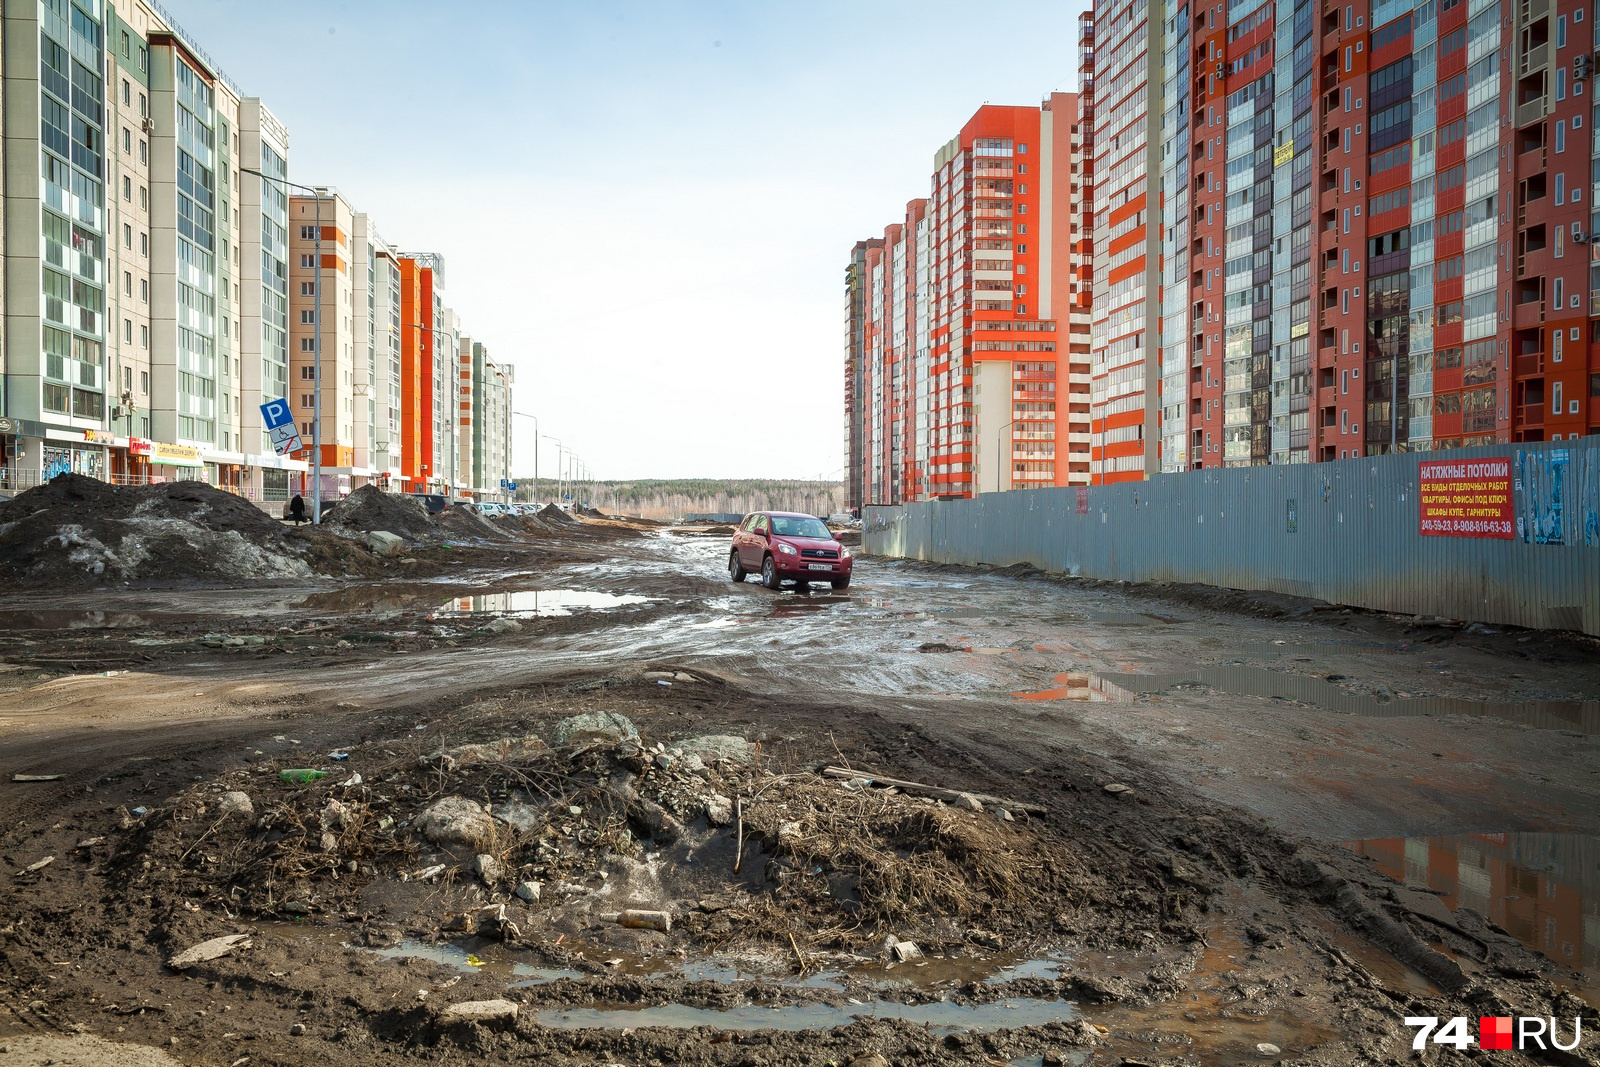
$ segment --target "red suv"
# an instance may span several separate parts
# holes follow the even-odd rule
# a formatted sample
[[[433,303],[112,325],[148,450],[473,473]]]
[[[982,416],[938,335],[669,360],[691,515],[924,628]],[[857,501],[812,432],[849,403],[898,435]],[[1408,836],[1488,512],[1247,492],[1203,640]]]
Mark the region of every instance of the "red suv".
[[[850,584],[853,562],[850,550],[835,539],[824,523],[816,517],[796,513],[767,512],[748,514],[733,536],[728,570],[734,582],[742,582],[750,573],[759,573],[763,584],[777,590],[783,581],[792,580],[802,589],[810,582],[828,581],[834,589],[844,589]]]

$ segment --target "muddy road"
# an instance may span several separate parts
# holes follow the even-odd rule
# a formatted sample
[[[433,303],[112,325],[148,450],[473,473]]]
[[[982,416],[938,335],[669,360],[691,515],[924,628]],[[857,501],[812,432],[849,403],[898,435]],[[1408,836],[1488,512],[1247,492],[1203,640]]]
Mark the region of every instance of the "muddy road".
[[[1226,591],[1155,589],[863,559],[849,591],[778,592],[727,580],[724,537],[605,528],[590,546],[508,546],[421,580],[7,595],[0,614],[0,1012],[0,1063],[266,1063],[477,1062],[781,1064],[868,1063],[1445,1063],[1462,1055],[1446,1045],[1413,1052],[1405,1016],[1541,1015],[1594,1032],[1600,953],[1600,656],[1593,641],[1358,613]],[[1500,1053],[1503,1062],[1600,1062],[1588,1036],[1578,1049]],[[217,938],[239,938],[213,959],[173,968],[174,955]],[[610,918],[630,909],[670,914],[670,930],[628,927]],[[470,828],[443,830],[444,803]]]

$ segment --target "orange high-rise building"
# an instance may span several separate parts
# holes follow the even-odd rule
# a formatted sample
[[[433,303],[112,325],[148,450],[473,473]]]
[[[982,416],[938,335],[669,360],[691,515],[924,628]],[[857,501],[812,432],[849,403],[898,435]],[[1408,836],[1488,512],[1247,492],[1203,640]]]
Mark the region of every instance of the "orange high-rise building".
[[[402,255],[399,260],[401,271],[401,468],[406,491],[426,491],[438,473],[432,469],[434,453],[434,391],[436,352],[435,289],[434,268],[425,257]]]
[[[936,156],[929,198],[910,202],[903,222],[888,226],[882,239],[857,244],[851,263],[847,368],[847,445],[851,506],[1060,485],[1087,485],[1090,478],[1090,222],[1083,126],[1077,95],[1057,93],[1038,107],[983,106]]]

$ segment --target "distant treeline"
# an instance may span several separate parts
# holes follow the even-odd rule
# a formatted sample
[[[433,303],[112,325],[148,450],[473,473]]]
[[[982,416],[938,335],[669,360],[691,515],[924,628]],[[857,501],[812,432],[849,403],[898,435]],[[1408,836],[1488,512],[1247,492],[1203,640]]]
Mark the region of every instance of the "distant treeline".
[[[746,513],[758,510],[783,510],[826,516],[844,509],[844,490],[841,482],[757,479],[637,479],[591,482],[578,490],[591,504],[603,511],[655,519],[674,519],[697,513]],[[519,496],[531,497],[531,479],[519,478]],[[541,483],[542,495],[552,499],[555,488],[547,478]]]

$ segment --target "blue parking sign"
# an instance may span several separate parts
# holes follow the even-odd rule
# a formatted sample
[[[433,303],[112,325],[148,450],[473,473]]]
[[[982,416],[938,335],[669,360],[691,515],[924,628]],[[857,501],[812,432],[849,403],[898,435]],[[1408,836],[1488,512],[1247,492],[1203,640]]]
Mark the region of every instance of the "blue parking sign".
[[[260,405],[260,409],[263,413],[265,428],[270,430],[282,425],[293,422],[293,416],[286,399],[274,399]]]

